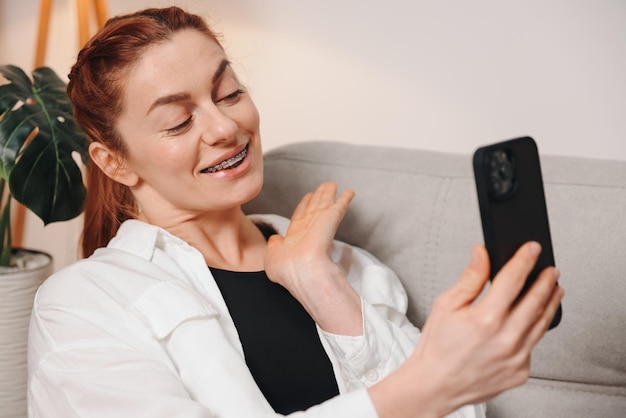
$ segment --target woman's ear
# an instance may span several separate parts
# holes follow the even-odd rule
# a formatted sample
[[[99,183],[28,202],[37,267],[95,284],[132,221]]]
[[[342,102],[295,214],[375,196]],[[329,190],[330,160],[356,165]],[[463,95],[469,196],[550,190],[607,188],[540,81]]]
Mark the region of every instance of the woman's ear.
[[[96,164],[108,177],[121,184],[131,187],[137,184],[139,180],[139,176],[126,165],[116,152],[111,150],[103,144],[98,142],[92,142],[89,146],[89,152],[92,162]]]

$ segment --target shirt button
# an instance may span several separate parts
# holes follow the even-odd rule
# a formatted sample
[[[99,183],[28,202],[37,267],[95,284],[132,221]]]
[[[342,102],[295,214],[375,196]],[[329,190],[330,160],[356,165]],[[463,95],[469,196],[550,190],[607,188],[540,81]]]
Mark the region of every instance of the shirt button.
[[[374,369],[369,369],[371,370],[367,370],[364,377],[367,380],[370,382],[375,382],[379,379],[379,375],[377,371]]]

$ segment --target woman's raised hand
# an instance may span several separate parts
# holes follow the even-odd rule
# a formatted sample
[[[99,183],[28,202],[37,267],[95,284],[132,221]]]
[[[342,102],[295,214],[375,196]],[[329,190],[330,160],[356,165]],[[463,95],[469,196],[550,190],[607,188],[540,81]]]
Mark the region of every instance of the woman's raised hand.
[[[540,249],[538,243],[527,243],[519,249],[515,255],[497,275],[485,297],[475,302],[488,280],[489,272],[488,254],[483,246],[476,246],[473,251],[472,260],[456,284],[437,298],[414,353],[402,367],[369,391],[381,417],[415,417],[417,411],[422,411],[424,416],[443,416],[464,405],[483,402],[510,388],[523,384],[529,376],[531,350],[546,332],[563,296],[563,290],[557,285],[558,271],[553,267],[545,269],[525,296],[517,301],[518,296],[537,259]]]
[[[330,255],[333,239],[354,195],[353,190],[346,190],[336,199],[337,184],[331,182],[320,185],[316,191],[305,195],[294,211],[290,224],[285,236],[275,235],[269,239],[265,261],[265,268],[269,278],[287,289],[305,308],[317,323],[326,331],[346,335],[359,335],[362,331],[360,304],[360,298],[346,280],[343,272],[332,260]]]
[[[329,252],[339,224],[347,212],[348,206],[354,196],[354,191],[346,190],[336,200],[337,187],[336,183],[322,183],[315,192],[308,193],[302,199],[294,211],[289,227],[284,237],[278,235],[272,236],[268,244],[270,248],[266,261],[270,262],[284,259],[298,264],[329,261]]]

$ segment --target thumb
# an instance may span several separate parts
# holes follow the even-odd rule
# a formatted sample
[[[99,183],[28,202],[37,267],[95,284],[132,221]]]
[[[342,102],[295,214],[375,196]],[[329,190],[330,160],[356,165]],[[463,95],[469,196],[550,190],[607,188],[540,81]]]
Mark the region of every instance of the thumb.
[[[470,304],[479,296],[488,280],[489,276],[490,266],[488,255],[484,246],[480,245],[475,245],[472,250],[471,259],[458,281],[453,286],[449,291],[450,302],[452,306],[461,306]]]
[[[279,246],[285,239],[286,238],[279,234],[273,234],[275,235],[271,235],[267,241],[267,249],[271,249],[275,246]]]

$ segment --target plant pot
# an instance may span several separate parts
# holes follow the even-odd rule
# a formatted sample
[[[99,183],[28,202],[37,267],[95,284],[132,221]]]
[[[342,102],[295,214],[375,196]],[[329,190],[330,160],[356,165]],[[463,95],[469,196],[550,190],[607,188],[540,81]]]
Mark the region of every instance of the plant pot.
[[[35,294],[38,288],[53,271],[53,265],[51,256],[43,252],[14,248],[12,258],[21,258],[20,267],[0,268],[0,418],[17,417],[26,417],[27,373],[27,347],[29,322]],[[29,261],[23,262],[25,256]]]

